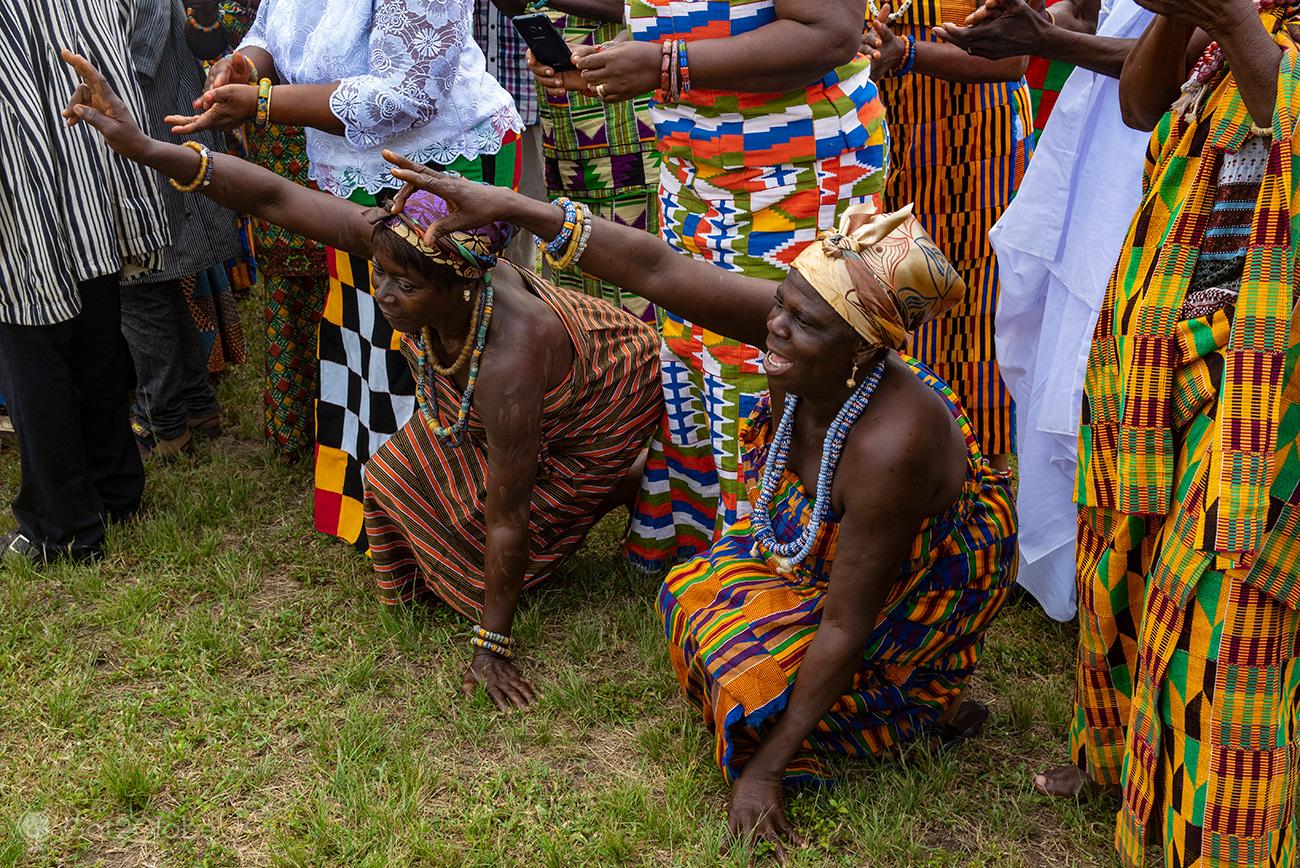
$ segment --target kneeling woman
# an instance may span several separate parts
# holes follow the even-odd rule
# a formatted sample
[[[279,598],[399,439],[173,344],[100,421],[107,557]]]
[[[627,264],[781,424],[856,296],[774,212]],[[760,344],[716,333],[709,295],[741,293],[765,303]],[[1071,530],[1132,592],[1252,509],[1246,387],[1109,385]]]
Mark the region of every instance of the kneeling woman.
[[[992,470],[951,390],[917,362],[899,354],[912,331],[963,297],[963,283],[909,212],[875,216],[861,206],[848,212],[843,225],[805,250],[783,283],[747,278],[679,255],[648,234],[599,221],[582,262],[584,270],[729,337],[764,347],[770,388],[743,429],[744,475],[755,512],[736,523],[708,553],[670,572],[659,596],[671,654],[681,685],[716,733],[716,759],[733,786],[730,821],[734,830],[769,835],[786,829],[780,803],[783,781],[824,775],[813,749],[874,756],[929,732],[953,737],[975,729],[986,711],[959,698],[982,650],[983,635],[1016,578],[1016,524],[1009,476]],[[436,193],[454,204],[454,213],[436,224],[428,239],[503,218],[546,238],[562,231],[561,209],[401,162],[394,174],[413,188]]]
[[[156,141],[144,135],[101,75],[83,58],[64,53],[84,80],[65,115],[71,124],[84,119],[102,133],[112,149],[226,205],[373,261],[375,300],[394,328],[404,333],[403,350],[417,371],[419,413],[372,458],[366,472],[366,523],[380,585],[389,603],[432,592],[478,625],[466,685],[481,681],[498,707],[529,704],[534,692],[510,661],[511,626],[520,593],[550,576],[601,515],[637,491],[639,458],[663,410],[655,329],[598,300],[553,286],[497,257],[509,239],[509,226],[491,223],[424,243],[424,230],[447,213],[445,202],[426,193],[411,197],[398,217],[294,184],[240,159]]]

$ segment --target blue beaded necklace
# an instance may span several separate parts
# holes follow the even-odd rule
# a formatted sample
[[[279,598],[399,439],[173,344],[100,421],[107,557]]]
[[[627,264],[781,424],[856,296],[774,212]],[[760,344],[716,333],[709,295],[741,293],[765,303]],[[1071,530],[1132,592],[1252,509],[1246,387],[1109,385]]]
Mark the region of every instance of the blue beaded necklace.
[[[755,542],[751,554],[760,558],[764,550],[776,556],[778,573],[788,574],[808,557],[814,547],[823,521],[830,513],[831,488],[847,435],[866,408],[884,373],[885,363],[883,359],[844,403],[825,435],[818,475],[816,499],[811,520],[794,540],[784,543],[777,540],[770,514],[772,501],[786,470],[798,397],[787,394],[783,415],[775,434],[766,460],[759,496],[753,507],[751,520]]]
[[[478,328],[471,357],[467,384],[462,396],[455,423],[448,427],[442,425],[438,411],[436,389],[428,386],[429,348],[423,333],[416,339],[418,377],[417,382],[417,402],[425,424],[434,435],[447,441],[454,446],[458,446],[467,427],[482,355],[487,339],[488,330],[492,314],[494,293],[490,273],[484,275],[484,287],[479,297],[475,318]],[[432,395],[434,407],[430,408],[426,392]]]

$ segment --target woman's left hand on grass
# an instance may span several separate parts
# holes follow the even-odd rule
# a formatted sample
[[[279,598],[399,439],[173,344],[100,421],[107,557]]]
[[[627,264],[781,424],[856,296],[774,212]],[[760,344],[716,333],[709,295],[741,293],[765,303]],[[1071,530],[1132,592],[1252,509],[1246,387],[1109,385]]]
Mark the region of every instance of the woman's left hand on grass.
[[[462,687],[466,695],[472,695],[479,684],[483,685],[488,696],[500,712],[515,708],[524,709],[536,702],[536,695],[532,686],[510,660],[487,651],[477,650],[464,674]]]
[[[728,811],[728,831],[736,839],[750,841],[754,846],[764,842],[771,846],[779,861],[784,864],[786,859],[785,844],[797,847],[803,843],[786,817],[783,808],[784,794],[782,776],[745,772],[733,784]]]
[[[658,43],[628,41],[614,43],[598,51],[575,57],[575,62],[587,84],[598,97],[607,102],[617,102],[638,98],[659,88],[661,83],[662,49]]]
[[[124,103],[113,90],[102,74],[84,57],[63,49],[60,53],[61,58],[75,70],[81,79],[68,104],[61,114],[70,127],[84,121],[96,129],[115,152],[132,158],[150,140],[142,131]]]

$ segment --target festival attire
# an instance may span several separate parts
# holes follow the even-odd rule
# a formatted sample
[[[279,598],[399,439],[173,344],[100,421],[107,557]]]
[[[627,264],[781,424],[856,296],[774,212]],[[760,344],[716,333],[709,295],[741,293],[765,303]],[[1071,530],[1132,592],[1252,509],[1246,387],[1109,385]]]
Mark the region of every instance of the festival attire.
[[[319,324],[329,286],[324,245],[264,221],[254,220],[252,226],[255,258],[263,289],[263,316],[265,343],[263,398],[265,436],[280,454],[293,459],[302,455],[315,443],[315,402],[318,392],[317,340]],[[243,130],[248,160],[300,185],[311,187],[304,128],[272,124],[260,128],[250,123]],[[229,0],[221,5],[220,24],[225,32],[243,40],[256,17],[255,5]]]
[[[1213,74],[1205,88],[1192,87],[1157,128],[1150,145],[1142,200],[1106,294],[1087,368],[1078,471],[1080,630],[1075,719],[1070,739],[1075,760],[1092,780],[1124,790],[1114,843],[1124,865],[1142,866],[1148,840],[1163,841],[1165,865],[1290,866],[1296,839],[1295,796],[1298,780],[1297,691],[1300,685],[1300,386],[1294,369],[1300,348],[1294,317],[1299,145],[1294,135],[1300,111],[1300,53],[1284,25],[1300,11],[1274,8],[1261,16],[1283,50],[1272,131],[1257,131],[1231,75]]]
[[[884,77],[880,95],[889,109],[891,177],[884,196],[892,204],[914,203],[919,218],[964,279],[970,293],[965,302],[917,331],[912,352],[952,388],[974,427],[985,455],[1006,455],[1014,451],[1012,404],[999,372],[994,345],[994,319],[999,287],[998,263],[986,236],[1012,199],[1033,151],[1033,126],[1028,87],[1023,79],[1013,82],[957,83],[917,74]],[[961,22],[983,4],[974,0],[916,0],[892,27],[898,37],[935,42],[932,28],[946,22]]]
[[[860,56],[805,88],[784,93],[745,93],[694,88],[673,104],[652,104],[651,113],[663,158],[659,189],[661,236],[675,250],[731,271],[779,281],[800,252],[852,205],[877,200],[884,186],[886,159],[884,112],[865,57]],[[652,570],[708,549],[726,527],[749,511],[739,467],[739,422],[751,413],[765,385],[759,348],[742,345],[666,312],[662,320],[661,364],[667,411],[651,451],[626,550],[632,563]],[[726,38],[750,32],[778,19],[774,0],[628,0],[626,17],[633,40],[648,42]]]
[[[618,224],[659,234],[659,184],[661,159],[651,116],[649,95],[631,101],[607,102],[574,91],[551,97],[537,85],[547,194],[551,198],[565,196],[588,207],[593,214]],[[656,319],[655,306],[615,285],[587,274],[576,265],[550,274],[555,285],[603,298],[649,323]],[[615,38],[624,30],[623,25],[548,10],[548,15],[569,45],[600,45]]]
[[[1084,375],[1093,333],[1109,277],[1123,245],[1128,226],[1116,216],[1134,214],[1141,201],[1143,164],[1149,135],[1130,129],[1121,118],[1118,80],[1080,68],[1066,84],[1017,194],[989,235],[997,255],[1001,287],[995,319],[996,353],[1004,381],[1016,404],[1020,564],[1019,581],[1055,620],[1069,621],[1076,613],[1075,541],[1078,517],[1073,497]],[[1133,40],[1142,34],[1154,15],[1131,0],[1103,4],[1098,36]]]
[[[241,47],[260,46],[270,53],[283,83],[338,83],[329,105],[346,129],[341,137],[310,128],[306,134],[310,178],[323,190],[368,206],[396,189],[381,149],[389,148],[416,162],[456,171],[475,179],[515,187],[518,176],[517,138],[522,126],[510,96],[486,73],[484,56],[472,39],[473,0],[262,0],[256,20]],[[399,352],[399,335],[387,324],[370,294],[368,261],[331,248],[326,255],[330,284],[319,331],[320,393],[317,409],[315,520],[317,529],[364,548],[362,465],[409,419],[415,407],[414,382]]]
[[[1076,67],[1064,61],[1037,56],[1030,56],[1026,70],[1025,77],[1029,90],[1035,145],[1041,141],[1042,134],[1059,98],[1062,89]],[[1103,17],[1113,0],[1102,0],[1102,7],[1099,14]],[[1047,7],[1049,9],[1063,0],[1047,0]]]
[[[157,175],[114,153],[87,123],[69,127],[57,120],[80,80],[50,46],[74,46],[112,81],[132,116],[143,117],[145,103],[130,63],[129,37],[119,2],[94,0],[70,4],[48,0],[0,0],[0,61],[7,73],[0,77],[0,245],[0,383],[19,444],[22,477],[11,508],[26,545],[0,542],[39,559],[46,556],[94,557],[102,552],[107,519],[125,519],[138,511],[145,477],[129,421],[132,366],[120,322],[119,272],[125,262],[150,271],[163,266],[162,252],[172,241]]]
[[[574,352],[572,370],[543,398],[538,469],[532,492],[528,532],[529,550],[522,587],[532,587],[547,579],[580,544],[638,458],[662,411],[654,328],[595,298],[553,286],[531,272],[514,265],[525,286],[553,310],[567,330]],[[478,619],[484,603],[487,489],[489,473],[486,430],[472,406],[459,437],[446,438],[432,431],[429,415],[445,424],[466,397],[450,376],[430,371],[424,399],[433,411],[422,410],[378,451],[366,467],[366,525],[378,583],[386,603],[397,603],[433,593],[465,617]],[[453,244],[479,251],[482,261],[466,264],[424,245],[419,234],[446,211],[446,204],[436,196],[419,192],[409,200],[405,213],[420,219],[416,233],[398,232],[428,256],[470,278],[483,275],[510,235],[501,224],[453,237]],[[423,348],[408,335],[402,347],[422,384]],[[471,384],[477,379],[477,362],[468,373]]]
[[[168,185],[162,186],[173,243],[166,249],[161,270],[122,275],[122,326],[137,373],[132,427],[143,448],[149,449],[158,441],[174,441],[188,434],[191,420],[215,420],[221,411],[205,362],[207,357],[186,303],[184,280],[236,256],[240,248],[235,231],[236,214],[205,197],[182,194]],[[186,41],[186,12],[177,0],[138,0],[130,7],[131,61],[146,104],[142,122],[151,137],[167,140],[170,128],[162,120],[168,115],[188,113],[204,88],[203,74]],[[224,135],[202,131],[189,138],[218,153],[224,148]]]
[[[817,482],[818,500],[811,503],[802,480],[779,460],[787,449],[795,396],[786,395],[786,419],[774,427],[766,394],[742,430],[744,480],[755,512],[732,525],[709,552],[670,571],[658,596],[672,663],[688,699],[700,709],[715,738],[715,759],[729,782],[735,780],[788,702],[805,655],[819,627],[830,584],[842,520],[828,512],[834,473],[824,463]],[[966,441],[966,477],[961,492],[949,508],[925,521],[888,589],[848,692],[823,716],[786,772],[787,780],[826,780],[826,773],[814,752],[827,751],[862,757],[879,755],[924,733],[957,701],[981,654],[984,632],[1000,608],[1016,575],[1016,524],[1009,475],[996,473],[984,459],[972,430],[950,390],[914,359],[904,357],[912,373],[943,399]],[[861,233],[841,230],[803,253],[794,267],[871,346],[902,347],[914,327],[961,300],[966,288],[906,209]],[[802,540],[804,555],[790,556],[787,548]],[[826,438],[837,436],[839,419]]]

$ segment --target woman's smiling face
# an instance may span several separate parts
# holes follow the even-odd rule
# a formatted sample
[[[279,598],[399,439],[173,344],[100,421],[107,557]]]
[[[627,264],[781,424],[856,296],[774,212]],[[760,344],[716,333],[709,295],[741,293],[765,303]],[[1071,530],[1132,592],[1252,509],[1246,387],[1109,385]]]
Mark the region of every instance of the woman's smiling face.
[[[864,347],[863,340],[808,283],[796,270],[778,288],[775,303],[767,319],[768,333],[764,365],[769,381],[782,391],[808,398],[834,395],[841,390],[852,369],[855,355]]]

